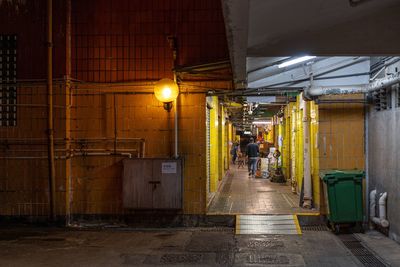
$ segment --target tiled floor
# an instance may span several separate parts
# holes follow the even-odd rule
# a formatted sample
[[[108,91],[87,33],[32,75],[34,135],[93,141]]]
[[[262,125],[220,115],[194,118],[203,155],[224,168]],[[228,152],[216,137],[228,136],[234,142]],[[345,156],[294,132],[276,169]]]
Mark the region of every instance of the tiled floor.
[[[224,182],[215,196],[209,207],[208,214],[271,214],[289,214],[317,212],[299,207],[299,196],[292,193],[289,185],[269,182],[269,179],[249,178],[246,169],[240,169],[232,168],[226,177]]]

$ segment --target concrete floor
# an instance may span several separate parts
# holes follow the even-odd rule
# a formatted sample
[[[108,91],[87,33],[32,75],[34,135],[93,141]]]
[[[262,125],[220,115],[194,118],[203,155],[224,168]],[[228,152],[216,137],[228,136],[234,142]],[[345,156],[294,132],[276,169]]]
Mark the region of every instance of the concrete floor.
[[[247,170],[242,168],[238,169],[234,167],[229,170],[228,175],[223,179],[225,180],[216,194],[209,207],[208,214],[228,214],[232,215],[239,214],[285,214],[308,213],[313,212],[317,213],[319,211],[304,209],[299,206],[299,196],[292,193],[289,184],[270,183],[269,179],[249,178]]]
[[[47,228],[4,228],[0,229],[0,266],[157,266],[163,265],[174,266],[325,266],[362,266],[343,244],[338,237],[327,231],[304,232],[303,235],[235,235],[232,228],[204,228],[166,229],[141,231],[130,229],[123,229],[88,231]]]

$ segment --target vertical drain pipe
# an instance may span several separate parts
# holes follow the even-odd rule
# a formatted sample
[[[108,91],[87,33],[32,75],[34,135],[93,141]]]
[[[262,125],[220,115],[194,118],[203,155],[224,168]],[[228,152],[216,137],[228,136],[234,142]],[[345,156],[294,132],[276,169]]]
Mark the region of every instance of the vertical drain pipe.
[[[370,198],[368,197],[369,187],[369,139],[368,141],[369,133],[369,108],[366,104],[364,107],[364,144],[365,164],[365,172],[366,186],[366,190],[367,194],[365,194],[365,199],[366,207],[370,207],[370,202],[369,204]],[[367,208],[366,210],[366,214],[365,223],[368,223],[368,218],[372,215],[368,213],[372,210]],[[367,100],[367,95],[365,95],[365,99]],[[371,217],[373,217],[376,215],[374,214],[373,213],[374,216]]]
[[[54,149],[53,114],[53,85],[52,81],[53,77],[52,68],[53,68],[52,63],[52,25],[53,21],[52,16],[52,0],[47,0],[47,60],[48,58],[47,67],[47,76],[48,114],[48,151],[49,185],[49,191],[50,213],[50,219],[55,221],[56,217],[55,206],[55,166]]]
[[[174,158],[178,158],[179,157],[178,150],[178,101],[179,93],[178,96],[174,101]],[[178,84],[178,91],[179,89],[179,85],[177,82],[176,65],[177,67],[177,56],[178,52],[177,45],[177,41],[175,36],[168,36],[167,39],[171,49],[172,49],[173,55],[173,76],[174,82]]]
[[[65,81],[66,79],[65,90],[65,101],[66,105],[65,118],[66,116],[65,123],[66,151],[72,150],[71,149],[70,131],[71,113],[72,97],[71,90],[71,70],[72,72],[71,63],[71,4],[71,0],[66,0],[66,41],[66,74]],[[73,197],[72,192],[72,170],[71,161],[72,159],[67,156],[66,161],[65,160],[66,176],[66,225],[69,226],[71,222],[71,206]],[[67,152],[68,156],[69,152]]]
[[[175,133],[174,140],[174,158],[176,158],[176,160],[179,156],[178,151],[178,101],[179,93],[178,96],[174,101],[174,135]],[[174,81],[176,84],[177,80],[176,73],[174,70]],[[178,84],[178,88],[179,90],[179,86]]]
[[[303,95],[301,95],[301,100],[303,103],[303,143],[304,147],[303,151],[304,177],[303,181],[304,185],[304,198],[303,207],[309,209],[311,208],[312,194],[311,176],[310,145],[310,128],[308,111],[309,107],[308,108],[309,103],[303,99]]]

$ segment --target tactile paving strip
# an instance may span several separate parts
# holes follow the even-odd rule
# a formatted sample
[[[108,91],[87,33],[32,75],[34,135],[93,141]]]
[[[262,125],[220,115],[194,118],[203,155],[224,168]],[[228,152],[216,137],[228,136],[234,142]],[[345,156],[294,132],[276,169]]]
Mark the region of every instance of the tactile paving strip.
[[[282,235],[301,234],[300,227],[296,215],[237,215],[236,220],[236,234],[278,234]]]

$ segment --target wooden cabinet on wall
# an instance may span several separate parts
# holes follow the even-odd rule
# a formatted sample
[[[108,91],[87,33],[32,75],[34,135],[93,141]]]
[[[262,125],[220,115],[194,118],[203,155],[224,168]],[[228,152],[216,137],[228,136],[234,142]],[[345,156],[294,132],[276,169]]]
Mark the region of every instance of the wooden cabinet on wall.
[[[123,188],[123,200],[124,208],[137,209],[182,209],[182,161],[179,159],[152,159],[124,159]]]

